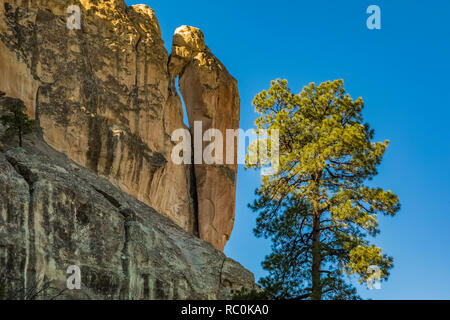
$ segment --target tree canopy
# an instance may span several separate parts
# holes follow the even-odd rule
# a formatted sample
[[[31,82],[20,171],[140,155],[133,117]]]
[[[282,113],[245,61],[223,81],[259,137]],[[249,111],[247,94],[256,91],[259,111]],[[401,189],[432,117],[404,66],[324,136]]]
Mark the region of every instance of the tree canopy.
[[[352,99],[345,90],[343,80],[329,81],[317,85],[312,82],[298,94],[291,93],[287,80],[272,81],[270,90],[265,90],[256,95],[253,104],[260,116],[256,121],[257,130],[279,130],[279,173],[263,177],[261,186],[256,190],[256,200],[249,206],[258,214],[255,235],[272,239],[273,251],[262,264],[269,273],[260,283],[274,296],[280,298],[315,299],[358,299],[355,288],[347,280],[349,276],[356,275],[361,282],[373,277],[369,266],[378,266],[381,279],[387,279],[394,260],[368,241],[380,232],[377,220],[377,214],[393,216],[400,210],[399,198],[393,193],[367,184],[375,175],[389,142],[373,142],[374,132],[363,120],[362,113],[364,106],[362,98]],[[261,163],[248,163],[246,168],[261,168]]]

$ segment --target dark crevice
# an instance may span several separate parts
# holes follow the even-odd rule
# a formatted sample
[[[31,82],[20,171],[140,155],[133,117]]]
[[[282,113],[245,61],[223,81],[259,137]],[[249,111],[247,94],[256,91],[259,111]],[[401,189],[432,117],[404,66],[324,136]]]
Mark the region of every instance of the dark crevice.
[[[228,257],[224,256],[221,265],[219,273],[218,283],[219,289],[218,287],[218,292],[220,292],[220,286],[223,285],[222,280],[222,274],[225,262],[227,258]]]
[[[114,152],[116,149],[118,139],[115,138],[113,132],[109,129],[106,134],[106,163],[104,168],[103,173],[105,176],[109,176],[111,172],[112,166],[113,168],[114,156],[115,156]]]
[[[194,158],[194,154],[192,151],[191,160],[191,164],[187,165],[190,167],[190,176],[191,180],[190,187],[190,194],[193,201],[193,211],[194,217],[193,228],[193,232],[195,236],[200,237],[199,224],[199,210],[198,197],[197,184],[195,171]],[[191,147],[193,148],[193,142]]]
[[[34,183],[38,180],[36,176],[31,172],[31,170],[22,164],[21,164],[15,159],[9,156],[6,156],[6,159],[18,174],[23,177],[23,178],[28,185],[29,193],[28,216],[28,221],[27,221],[29,233],[28,246],[28,263],[23,265],[24,269],[22,273],[28,275],[23,279],[24,283],[23,285],[24,291],[24,295],[27,290],[28,284],[32,284],[36,283],[36,257],[35,236],[34,232],[35,228],[34,221],[34,208],[33,204],[34,194]]]
[[[121,207],[120,203],[112,196],[101,190],[92,185],[91,186],[99,193],[110,203],[115,207],[118,209],[122,208]]]
[[[129,299],[128,294],[129,296],[130,284],[130,276],[129,272],[130,266],[129,247],[130,237],[130,221],[125,220],[124,223],[124,237],[125,237],[123,246],[121,254],[122,270],[123,273],[125,277],[127,284],[127,285],[122,288],[121,293],[122,298],[127,299]]]
[[[37,135],[37,136],[43,140],[43,131],[40,124],[39,105],[39,96],[41,88],[41,86],[38,86],[36,93],[35,100],[35,124]]]
[[[141,41],[142,37],[142,36],[139,32],[137,35],[138,37],[136,43],[134,47],[135,53],[136,54],[135,57],[135,82],[134,86],[136,91],[136,97],[134,98],[138,99],[138,89],[139,71],[139,45]]]
[[[147,274],[143,274],[142,277],[143,277],[144,287],[143,292],[144,296],[144,300],[146,300],[150,299],[149,281],[149,275]]]

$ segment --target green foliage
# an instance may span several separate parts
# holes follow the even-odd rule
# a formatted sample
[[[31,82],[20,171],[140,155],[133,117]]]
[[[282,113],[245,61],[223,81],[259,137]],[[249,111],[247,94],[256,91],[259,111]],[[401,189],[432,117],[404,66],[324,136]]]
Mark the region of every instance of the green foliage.
[[[19,140],[19,146],[22,147],[23,135],[31,133],[35,125],[34,120],[29,120],[28,116],[22,111],[26,109],[25,104],[21,100],[8,97],[2,99],[2,103],[6,108],[7,113],[1,116],[0,121],[8,127],[4,135],[8,137],[18,136]]]
[[[328,81],[316,86],[313,82],[298,94],[293,94],[287,86],[287,80],[273,80],[271,88],[256,95],[253,103],[260,116],[255,122],[258,130],[278,129],[280,136],[280,171],[275,175],[263,177],[262,184],[256,191],[257,198],[250,207],[259,214],[255,231],[256,236],[273,239],[272,254],[267,257],[263,265],[270,275],[260,280],[263,287],[278,299],[358,299],[355,288],[345,282],[346,277],[355,274],[362,283],[372,275],[368,271],[369,265],[377,265],[382,271],[381,277],[386,280],[393,265],[392,258],[382,253],[381,249],[369,243],[368,238],[379,234],[377,214],[394,216],[400,208],[398,197],[390,191],[370,187],[364,184],[377,174],[377,169],[389,142],[373,142],[374,132],[367,123],[363,123],[362,112],[364,106],[362,98],[354,100],[345,92],[343,80]],[[246,168],[261,168],[260,164],[247,163]]]

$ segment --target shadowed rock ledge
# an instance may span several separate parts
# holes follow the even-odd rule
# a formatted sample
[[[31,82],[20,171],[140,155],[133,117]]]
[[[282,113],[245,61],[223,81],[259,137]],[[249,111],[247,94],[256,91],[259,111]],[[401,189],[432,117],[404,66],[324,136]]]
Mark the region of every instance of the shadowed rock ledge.
[[[107,180],[80,166],[50,148],[38,138],[32,138],[23,149],[6,147],[0,154],[0,268],[9,280],[7,284],[7,296],[20,298],[34,288],[49,284],[36,298],[84,299],[230,299],[230,290],[244,287],[255,288],[253,274],[206,242],[188,233],[150,207],[121,191]],[[66,290],[67,267],[75,264],[81,268],[81,290]]]

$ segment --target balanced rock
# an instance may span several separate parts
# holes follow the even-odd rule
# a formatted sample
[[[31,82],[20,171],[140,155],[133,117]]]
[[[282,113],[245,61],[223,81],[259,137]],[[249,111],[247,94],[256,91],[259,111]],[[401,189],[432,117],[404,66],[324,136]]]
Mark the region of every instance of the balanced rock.
[[[237,82],[228,72],[221,62],[215,57],[205,45],[203,33],[197,27],[183,26],[176,29],[173,39],[173,46],[169,64],[169,71],[172,77],[179,76],[179,88],[186,106],[191,133],[193,137],[195,122],[200,122],[202,127],[202,134],[210,129],[216,129],[220,131],[224,140],[221,162],[212,164],[201,163],[194,166],[198,203],[199,234],[201,238],[212,243],[216,248],[223,249],[230,236],[234,224],[235,210],[235,196],[237,169],[237,135],[233,137],[233,141],[227,141],[226,136],[227,130],[235,130],[239,128],[240,104]],[[227,145],[232,142],[233,155],[227,155]],[[209,142],[203,142],[202,151],[206,148]],[[226,164],[227,157],[233,160],[230,164]]]

